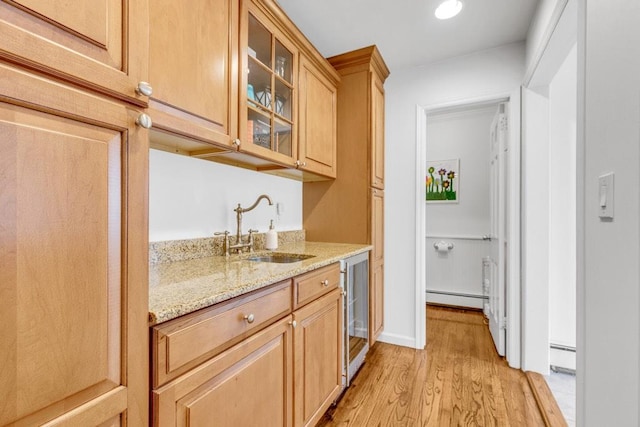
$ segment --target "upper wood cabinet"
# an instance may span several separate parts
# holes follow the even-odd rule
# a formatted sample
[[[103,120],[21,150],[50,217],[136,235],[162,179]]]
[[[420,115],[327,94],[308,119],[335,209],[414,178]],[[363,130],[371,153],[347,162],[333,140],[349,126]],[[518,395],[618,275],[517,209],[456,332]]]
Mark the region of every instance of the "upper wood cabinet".
[[[297,109],[296,100],[298,79],[298,50],[293,41],[288,38],[277,21],[269,16],[269,9],[251,1],[242,2],[241,35],[242,53],[241,57],[240,118],[241,151],[251,153],[294,168],[298,157],[297,134]]]
[[[299,167],[305,170],[329,177],[335,178],[337,166],[336,160],[337,148],[337,88],[314,64],[305,57],[301,55],[299,82],[299,150],[298,154],[299,162]]]
[[[241,2],[240,37],[240,96],[239,127],[240,151],[274,162],[257,169],[308,181],[327,179],[336,177],[336,88],[340,78],[331,66],[306,39],[273,0],[247,0]]]
[[[381,79],[375,72],[370,73],[371,83],[371,120],[370,124],[372,145],[371,150],[371,178],[371,186],[380,189],[384,189],[384,171],[385,165],[384,160],[385,140],[384,135],[385,129],[384,125],[385,121],[385,115],[384,102],[385,98],[383,84]]]
[[[148,97],[135,91],[140,81],[147,81],[148,58],[147,54],[148,0],[125,1],[119,0],[14,0],[0,2],[0,57],[9,61],[145,107]]]
[[[154,88],[150,100],[150,114],[153,120],[154,128],[168,132],[227,147],[234,147],[233,140],[237,138],[238,93],[237,84],[238,30],[239,8],[237,0],[154,0],[149,3],[150,22],[149,33],[149,81]],[[207,150],[205,145],[200,150]]]
[[[148,301],[147,244],[148,135],[146,130],[134,125],[139,112],[124,105],[59,84],[0,63],[0,188],[0,279],[2,363],[0,369],[0,425],[39,425],[51,421],[53,425],[130,425],[145,425],[148,417],[147,328]]]

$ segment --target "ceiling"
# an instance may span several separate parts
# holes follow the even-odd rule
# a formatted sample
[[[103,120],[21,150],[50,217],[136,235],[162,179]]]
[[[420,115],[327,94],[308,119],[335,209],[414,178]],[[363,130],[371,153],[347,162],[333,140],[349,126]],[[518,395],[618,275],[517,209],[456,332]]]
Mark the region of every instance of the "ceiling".
[[[287,14],[323,55],[327,57],[374,44],[378,47],[388,66],[392,71],[424,64],[524,40],[539,0],[464,0],[463,11],[456,17],[442,22],[434,17],[434,11],[441,0],[276,0]]]

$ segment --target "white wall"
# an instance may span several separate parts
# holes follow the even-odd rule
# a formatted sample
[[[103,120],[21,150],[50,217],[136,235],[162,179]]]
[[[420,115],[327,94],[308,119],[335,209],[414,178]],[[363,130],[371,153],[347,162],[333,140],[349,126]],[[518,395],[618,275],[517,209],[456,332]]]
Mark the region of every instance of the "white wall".
[[[435,106],[462,101],[508,94],[520,86],[524,71],[524,43],[516,43],[420,67],[408,69],[391,74],[385,85],[386,95],[386,115],[385,252],[385,328],[381,341],[416,343],[416,311],[415,255],[416,211],[416,185],[423,186],[424,177],[418,177],[416,173],[416,106]]]
[[[578,278],[578,426],[640,426],[640,261],[640,43],[640,2],[620,1],[581,0],[579,4],[578,63],[578,151],[579,215]],[[598,176],[608,172],[615,172],[615,217],[612,222],[598,219]]]
[[[426,291],[451,292],[479,296],[483,296],[482,277],[482,258],[489,255],[489,245],[487,241],[468,239],[464,237],[479,237],[490,234],[489,174],[490,140],[490,127],[498,106],[495,102],[489,105],[467,106],[458,109],[439,111],[427,115],[426,136],[426,160],[460,159],[458,174],[458,203],[426,203],[426,216],[425,227],[427,236],[435,236],[426,240]],[[427,293],[427,301],[479,308],[483,307],[483,299],[455,296],[448,296],[435,293]],[[442,240],[454,244],[454,249],[446,253],[438,253],[432,245]],[[442,239],[438,236],[462,237],[457,239]]]
[[[549,254],[549,343],[576,348],[576,343],[576,175],[576,144],[577,62],[575,45],[549,85]],[[575,370],[575,354],[551,349],[551,365]]]
[[[426,160],[460,159],[460,175],[459,204],[441,204],[427,203],[426,213],[427,217],[426,226],[426,234],[481,235],[490,234],[489,183],[489,165],[490,127],[497,108],[497,103],[492,105],[427,115]]]
[[[243,234],[250,228],[257,229],[261,232],[267,232],[270,218],[274,220],[277,230],[302,230],[302,183],[293,180],[225,165],[156,150],[150,150],[149,229],[149,241],[157,241],[211,237],[214,232],[227,230],[234,234],[236,230],[236,216],[233,210],[239,202],[244,207],[248,207],[263,193],[269,195],[274,203],[273,207],[263,200],[254,210],[243,215]],[[284,207],[281,215],[277,215],[275,203],[281,203]]]

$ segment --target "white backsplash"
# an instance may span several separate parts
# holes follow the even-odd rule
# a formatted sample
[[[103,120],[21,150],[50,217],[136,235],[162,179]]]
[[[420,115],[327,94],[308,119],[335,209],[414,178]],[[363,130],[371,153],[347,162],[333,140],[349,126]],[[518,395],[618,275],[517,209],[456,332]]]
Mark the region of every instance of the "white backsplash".
[[[261,232],[267,232],[270,220],[274,220],[276,230],[302,230],[302,182],[231,166],[150,149],[149,218],[149,238],[150,242],[171,240],[201,238],[213,236],[213,232],[228,230],[234,235],[236,231],[236,216],[233,210],[239,202],[244,208],[252,205],[260,194],[268,194],[275,204],[271,206],[264,200],[253,210],[243,215],[242,232],[246,233],[249,228],[257,229]],[[278,202],[283,208],[278,216],[276,206]]]

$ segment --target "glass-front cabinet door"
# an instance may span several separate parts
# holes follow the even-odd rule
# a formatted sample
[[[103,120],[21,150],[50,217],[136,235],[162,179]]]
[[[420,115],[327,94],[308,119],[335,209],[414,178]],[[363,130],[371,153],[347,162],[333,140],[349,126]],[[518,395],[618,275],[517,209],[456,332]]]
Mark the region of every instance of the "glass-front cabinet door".
[[[297,60],[297,50],[258,9],[253,9],[253,4],[249,2],[243,34],[246,41],[246,54],[241,55],[242,69],[240,94],[241,114],[240,127],[241,143],[240,150],[248,152],[292,166],[297,155],[297,148],[295,134],[295,99]]]

